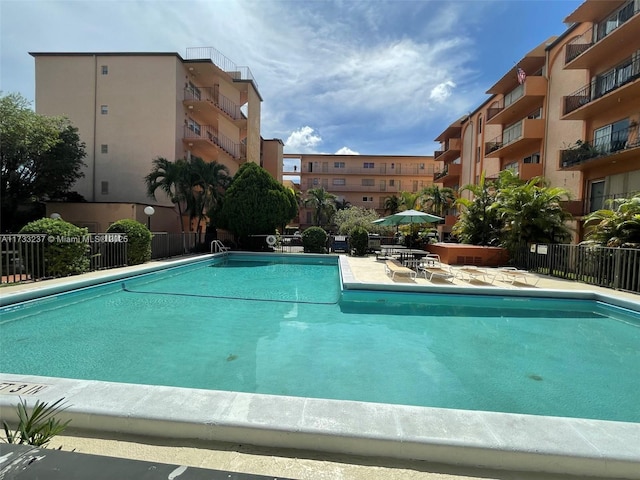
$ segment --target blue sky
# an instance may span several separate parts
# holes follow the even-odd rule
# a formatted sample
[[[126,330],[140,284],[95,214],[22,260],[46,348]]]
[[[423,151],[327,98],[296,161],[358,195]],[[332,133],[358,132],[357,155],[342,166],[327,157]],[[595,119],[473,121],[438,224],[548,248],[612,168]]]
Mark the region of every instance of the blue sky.
[[[17,92],[34,101],[34,60],[27,52],[104,51],[133,51],[176,52],[185,57],[187,47],[212,46],[237,64],[251,68],[262,96],[262,137],[283,139],[287,153],[346,153],[404,155],[432,155],[438,144],[433,141],[451,122],[479,106],[487,97],[485,92],[531,49],[567,28],[563,21],[583,0],[310,0],[232,0],[116,1],[0,0],[0,87],[4,93]]]

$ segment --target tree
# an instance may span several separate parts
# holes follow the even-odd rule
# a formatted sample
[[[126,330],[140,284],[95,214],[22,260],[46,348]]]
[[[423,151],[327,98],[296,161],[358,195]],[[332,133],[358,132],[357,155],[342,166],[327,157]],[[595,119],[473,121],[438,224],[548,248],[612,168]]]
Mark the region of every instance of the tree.
[[[587,240],[596,242],[611,247],[620,247],[629,246],[633,248],[640,248],[640,192],[628,198],[611,199],[609,202],[610,209],[603,209],[590,213],[585,219],[584,226],[586,230],[586,236]]]
[[[400,203],[401,201],[399,197],[395,195],[391,195],[393,196],[386,197],[384,203],[384,210],[390,214],[394,214],[398,212],[399,211]]]
[[[1,179],[0,190],[2,221],[2,230],[15,230],[25,222],[18,212],[20,207],[32,207],[43,201],[63,198],[76,181],[84,175],[81,170],[84,165],[85,151],[85,144],[81,142],[77,131],[65,117],[49,117],[37,114],[30,107],[28,101],[17,93],[0,97],[0,161]]]
[[[470,191],[473,195],[473,200],[461,197],[456,200],[456,204],[462,207],[461,215],[452,229],[452,233],[463,243],[478,245],[491,245],[496,246],[501,242],[499,233],[503,225],[497,208],[496,197],[497,191],[494,184],[486,181],[484,171],[478,183],[465,185],[460,191]]]
[[[367,209],[355,206],[348,207],[350,208],[337,211],[334,216],[333,221],[336,225],[338,229],[338,233],[342,235],[349,235],[354,228],[361,227],[370,232],[380,232],[382,228],[372,223],[373,221],[378,219],[378,215],[374,209]]]
[[[419,204],[420,194],[404,191],[400,193],[400,207],[405,207],[400,210],[418,209]]]
[[[519,245],[523,243],[563,243],[568,241],[572,235],[566,223],[573,217],[562,208],[561,201],[570,199],[570,193],[565,189],[558,187],[549,187],[541,177],[535,177],[523,184],[504,181],[496,196],[499,214],[502,220],[501,239],[501,245],[512,251]]]
[[[336,196],[328,192],[324,188],[311,189],[308,190],[303,204],[314,209],[315,226],[329,225],[336,210],[335,201]]]
[[[211,223],[215,223],[214,219],[217,211],[221,205],[224,192],[229,185],[231,181],[228,168],[224,165],[216,162],[206,162],[198,157],[192,157],[188,165],[191,187],[188,191],[187,196],[187,204],[191,221],[196,220],[196,230],[200,232],[203,220],[207,217]]]
[[[190,183],[189,166],[186,160],[180,159],[173,162],[161,157],[157,157],[152,163],[153,167],[151,173],[145,177],[145,182],[147,189],[147,195],[151,198],[156,199],[156,192],[159,190],[165,193],[171,202],[175,204],[178,210],[180,230],[184,234],[183,213],[191,187]]]
[[[440,216],[443,216],[445,211],[455,203],[456,197],[455,191],[448,187],[439,188],[437,185],[433,185],[425,188],[420,193],[420,203],[423,207],[424,211]]]
[[[250,240],[250,235],[268,235],[273,234],[278,226],[285,224],[297,215],[297,206],[295,198],[291,191],[278,182],[263,168],[252,162],[247,162],[240,167],[226,191],[224,201],[220,210],[219,224],[231,230],[243,245],[256,247],[260,244]]]

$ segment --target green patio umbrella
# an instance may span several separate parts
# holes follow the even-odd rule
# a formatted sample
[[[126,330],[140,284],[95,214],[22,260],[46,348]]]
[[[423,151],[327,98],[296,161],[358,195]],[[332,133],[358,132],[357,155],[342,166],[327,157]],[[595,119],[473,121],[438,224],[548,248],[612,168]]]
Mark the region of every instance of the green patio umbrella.
[[[411,209],[396,213],[374,221],[372,223],[379,225],[390,226],[394,225],[396,226],[408,224],[412,225],[414,224],[435,223],[443,220],[443,218],[435,215]]]

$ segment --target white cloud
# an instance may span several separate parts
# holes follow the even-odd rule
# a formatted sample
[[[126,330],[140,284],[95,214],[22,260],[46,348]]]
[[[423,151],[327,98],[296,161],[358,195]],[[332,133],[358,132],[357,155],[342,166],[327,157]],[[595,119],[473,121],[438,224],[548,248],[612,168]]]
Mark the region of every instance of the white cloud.
[[[292,132],[284,143],[285,143],[284,149],[289,153],[318,153],[315,148],[322,143],[322,138],[314,132],[314,129],[308,126],[304,126]]]
[[[443,102],[445,100],[452,95],[452,89],[456,86],[454,82],[450,81],[447,81],[442,83],[435,86],[431,91],[429,98],[439,103]]]
[[[360,153],[349,148],[350,147],[343,146],[343,147],[336,151],[335,154],[338,155],[360,155]]]

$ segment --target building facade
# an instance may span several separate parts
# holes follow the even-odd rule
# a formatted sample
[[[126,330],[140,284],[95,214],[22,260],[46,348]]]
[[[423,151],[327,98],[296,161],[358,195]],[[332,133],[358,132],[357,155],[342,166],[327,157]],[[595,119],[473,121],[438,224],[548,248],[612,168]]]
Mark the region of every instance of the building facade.
[[[435,162],[432,156],[353,155],[299,154],[284,154],[284,158],[299,161],[299,169],[284,172],[288,175],[299,175],[301,197],[305,198],[307,191],[311,189],[323,188],[337,197],[337,201],[359,207],[377,210],[380,215],[385,215],[385,203],[388,197],[399,196],[403,192],[417,193],[433,184]],[[299,217],[301,229],[313,225],[313,210],[301,207]]]
[[[256,82],[248,68],[237,66],[213,48],[188,48],[185,58],[176,53],[30,53],[35,58],[36,76],[36,109],[38,113],[48,115],[66,115],[79,131],[80,138],[86,145],[84,177],[73,187],[89,202],[103,204],[117,203],[148,204],[167,207],[172,205],[167,197],[158,192],[156,202],[147,196],[144,179],[151,171],[153,158],[162,157],[172,161],[197,155],[208,162],[215,161],[225,165],[232,176],[243,162],[281,164],[281,159],[270,159],[271,155],[278,155],[278,148],[270,148],[263,154],[260,133],[261,98]],[[92,218],[68,218],[75,223],[92,228],[104,228],[93,207],[84,209]],[[81,203],[74,212],[83,212]]]
[[[436,139],[442,146],[434,155],[439,164],[435,179],[454,188],[478,183],[482,174],[489,179],[497,177],[500,171],[509,169],[525,180],[542,175],[550,185],[567,189],[573,197],[564,206],[578,220],[588,213],[607,206],[606,199],[629,196],[640,189],[640,142],[638,138],[640,115],[640,0],[612,1],[587,0],[564,21],[570,25],[561,36],[548,39],[526,55],[486,92],[491,95],[477,109],[449,125]],[[454,219],[449,219],[441,229],[450,231]],[[581,238],[580,222],[576,221],[576,239]]]

